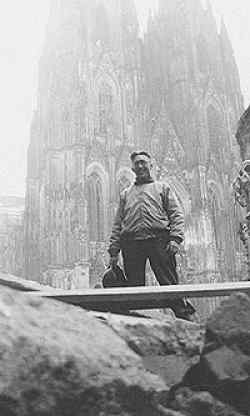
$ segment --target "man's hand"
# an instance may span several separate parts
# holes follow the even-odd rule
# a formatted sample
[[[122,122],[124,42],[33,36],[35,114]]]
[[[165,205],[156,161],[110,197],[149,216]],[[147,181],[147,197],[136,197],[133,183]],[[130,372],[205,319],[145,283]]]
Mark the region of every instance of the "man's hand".
[[[169,241],[166,247],[166,249],[170,254],[174,255],[178,253],[179,253],[180,250],[179,245],[176,241],[170,240],[172,241]]]
[[[117,265],[119,258],[118,254],[117,256],[110,256],[109,267],[112,269],[114,269]]]

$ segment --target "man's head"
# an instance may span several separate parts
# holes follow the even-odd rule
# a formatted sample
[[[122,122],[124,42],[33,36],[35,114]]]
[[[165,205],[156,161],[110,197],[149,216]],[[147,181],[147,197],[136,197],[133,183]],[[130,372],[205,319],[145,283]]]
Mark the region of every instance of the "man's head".
[[[135,174],[137,179],[142,180],[147,179],[151,177],[152,165],[151,157],[148,153],[144,151],[139,151],[141,152],[133,152],[130,157],[132,164],[132,169]]]

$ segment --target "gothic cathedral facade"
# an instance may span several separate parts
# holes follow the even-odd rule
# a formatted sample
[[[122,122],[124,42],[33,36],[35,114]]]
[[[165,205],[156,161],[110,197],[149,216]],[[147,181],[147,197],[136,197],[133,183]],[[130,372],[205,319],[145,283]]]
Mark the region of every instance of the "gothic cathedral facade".
[[[184,209],[186,224],[186,237],[180,264],[181,279],[185,282],[208,282],[239,279],[244,271],[242,248],[238,233],[239,224],[237,208],[230,188],[239,166],[239,150],[234,136],[236,124],[244,108],[238,73],[231,44],[224,24],[218,29],[210,6],[204,9],[199,0],[160,0],[158,12],[150,16],[144,34],[140,32],[134,0],[53,0],[43,54],[40,61],[37,106],[32,123],[28,159],[25,220],[25,273],[28,277],[56,287],[68,288],[95,287],[105,267],[107,244],[120,189],[133,181],[129,158],[131,151],[145,149],[152,154],[157,178],[169,182]]]

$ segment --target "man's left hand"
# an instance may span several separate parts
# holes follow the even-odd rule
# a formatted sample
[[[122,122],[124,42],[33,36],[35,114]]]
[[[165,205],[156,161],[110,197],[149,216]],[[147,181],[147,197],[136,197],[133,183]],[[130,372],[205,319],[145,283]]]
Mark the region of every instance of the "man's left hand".
[[[166,250],[173,255],[177,254],[178,252],[179,254],[180,247],[179,249],[179,244],[175,241],[169,241],[166,247]]]

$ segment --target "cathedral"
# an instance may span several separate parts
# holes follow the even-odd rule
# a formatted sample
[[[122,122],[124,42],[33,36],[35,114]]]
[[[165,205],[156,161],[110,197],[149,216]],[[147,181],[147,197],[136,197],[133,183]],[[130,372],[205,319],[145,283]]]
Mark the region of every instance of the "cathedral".
[[[141,32],[134,0],[52,0],[43,53],[40,60],[37,105],[32,121],[28,160],[25,217],[25,276],[42,283],[65,289],[93,287],[99,282],[108,259],[106,251],[113,219],[120,191],[134,180],[130,165],[129,154],[135,150],[147,150],[152,155],[155,177],[170,184],[184,211],[186,228],[185,241],[179,261],[180,280],[186,283],[211,282],[242,279],[245,272],[244,250],[239,235],[239,209],[234,199],[231,185],[238,171],[240,160],[238,145],[235,138],[236,124],[243,111],[243,102],[238,71],[227,30],[223,22],[218,27],[210,5],[203,7],[201,0],[159,0],[158,10],[149,16],[146,29]],[[152,285],[154,277],[148,272],[148,280]]]

